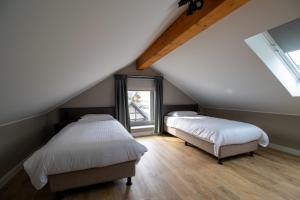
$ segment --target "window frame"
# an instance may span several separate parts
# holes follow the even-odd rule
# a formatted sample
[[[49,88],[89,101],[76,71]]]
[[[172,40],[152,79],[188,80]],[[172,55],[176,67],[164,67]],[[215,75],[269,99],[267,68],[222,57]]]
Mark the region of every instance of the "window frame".
[[[280,52],[284,52],[274,46],[275,42],[270,44],[270,39],[265,36],[269,33],[264,32],[253,36],[246,39],[245,40],[246,43],[250,48],[261,60],[273,74],[279,81],[289,93],[293,97],[300,97],[300,80],[292,70],[289,66],[287,61],[286,56],[281,56]]]
[[[150,116],[151,120],[147,121],[131,121],[131,118],[130,121],[130,125],[133,126],[139,126],[154,125],[154,90],[138,90],[134,89],[136,90],[129,90],[126,92],[150,92]]]
[[[296,69],[294,70],[296,70],[299,75],[300,73],[300,62],[298,65],[296,62],[291,56],[290,53],[297,51],[298,52],[299,51],[300,53],[300,48],[299,50],[291,51],[286,53],[286,55],[291,61],[294,65]]]
[[[276,42],[270,34],[267,31],[263,33],[263,35],[270,46],[274,51],[274,52],[278,54],[278,55],[286,65],[289,71],[300,81],[300,72],[298,68],[298,67],[293,60],[288,54],[290,52],[285,53],[281,48]]]

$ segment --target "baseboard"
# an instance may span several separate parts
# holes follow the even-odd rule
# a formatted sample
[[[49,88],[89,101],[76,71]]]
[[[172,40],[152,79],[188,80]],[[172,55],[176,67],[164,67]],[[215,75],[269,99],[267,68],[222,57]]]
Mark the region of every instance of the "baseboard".
[[[139,132],[131,133],[133,137],[140,137],[147,136],[156,135],[152,132],[154,131],[142,131],[144,132]]]
[[[290,154],[298,156],[300,156],[300,150],[291,148],[289,147],[284,146],[276,144],[270,143],[269,146],[270,148],[274,149]]]
[[[22,161],[9,171],[2,177],[1,176],[0,183],[0,189],[8,183],[17,173],[21,171],[23,167],[23,162],[25,161]]]
[[[32,153],[28,156],[13,168],[9,171],[2,177],[0,179],[0,189],[4,186],[19,172],[23,169],[23,163],[34,153]],[[32,152],[34,152],[41,148],[44,144],[41,145]]]

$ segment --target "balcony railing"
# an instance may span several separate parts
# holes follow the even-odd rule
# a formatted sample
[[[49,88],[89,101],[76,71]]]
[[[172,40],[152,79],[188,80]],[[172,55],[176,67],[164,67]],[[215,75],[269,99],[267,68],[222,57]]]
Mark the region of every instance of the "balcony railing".
[[[133,102],[130,102],[129,104],[129,108],[130,120],[134,122],[141,121],[149,121],[149,117],[147,113],[142,109],[142,105],[139,105]]]

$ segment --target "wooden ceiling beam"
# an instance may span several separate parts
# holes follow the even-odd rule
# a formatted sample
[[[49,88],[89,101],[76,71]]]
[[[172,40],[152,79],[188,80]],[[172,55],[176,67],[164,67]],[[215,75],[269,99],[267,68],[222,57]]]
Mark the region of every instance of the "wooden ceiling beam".
[[[186,12],[182,13],[179,17],[174,23],[169,26],[166,31],[162,33],[160,37],[153,42],[150,46],[137,60],[137,69],[141,70],[145,69],[149,67],[157,61],[192,38],[212,25],[243,5],[250,0],[204,0],[204,7],[200,10],[196,11],[193,15],[189,16],[186,15]]]

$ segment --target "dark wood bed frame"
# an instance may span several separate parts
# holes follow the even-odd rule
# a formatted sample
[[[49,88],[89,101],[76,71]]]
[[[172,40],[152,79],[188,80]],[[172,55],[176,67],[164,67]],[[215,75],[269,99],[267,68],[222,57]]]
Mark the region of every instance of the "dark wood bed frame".
[[[86,114],[109,114],[115,117],[115,107],[111,106],[113,107],[90,107],[70,108],[60,108],[59,110],[60,118],[60,122],[70,123],[78,120],[82,116]],[[198,112],[198,105],[196,104],[185,104],[183,105],[163,105],[163,114],[164,116],[173,111],[186,111],[184,110],[194,111]]]
[[[59,111],[59,121],[54,127],[55,133],[57,133],[63,128],[70,123],[77,121],[84,115],[89,114],[107,114],[112,115],[115,119],[115,107],[82,107],[78,108],[60,108]]]
[[[169,112],[176,111],[193,111],[198,112],[199,110],[198,104],[186,104],[184,105],[164,105],[163,108],[163,116],[166,116]]]
[[[115,107],[83,107],[81,108],[63,108],[59,109],[60,121],[65,123],[69,123],[74,122],[80,119],[81,116],[88,114],[109,114],[115,117]]]

